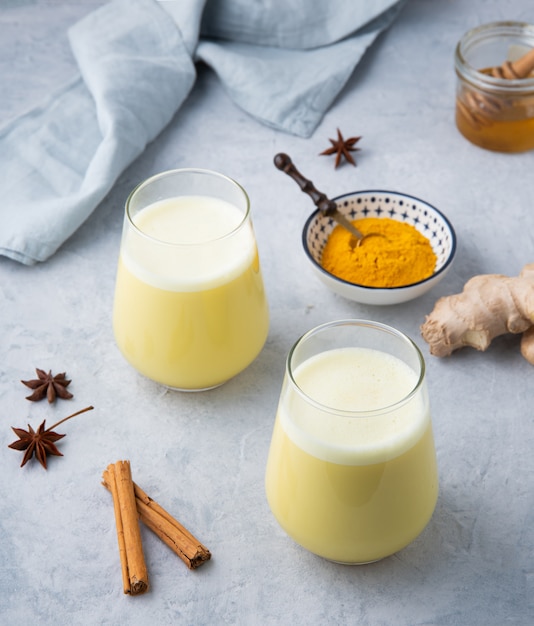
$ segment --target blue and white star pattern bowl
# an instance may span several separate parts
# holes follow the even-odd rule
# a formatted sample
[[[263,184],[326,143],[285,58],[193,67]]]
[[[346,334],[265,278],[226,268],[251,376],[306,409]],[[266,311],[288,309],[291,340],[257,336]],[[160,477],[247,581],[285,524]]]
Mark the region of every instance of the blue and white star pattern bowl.
[[[339,211],[352,221],[368,217],[393,219],[412,225],[429,240],[437,259],[435,271],[429,278],[407,286],[388,288],[368,287],[349,282],[332,275],[321,266],[321,257],[326,241],[337,224],[331,217],[326,217],[318,210],[311,214],[304,226],[302,238],[304,249],[318,278],[332,290],[342,296],[360,303],[375,305],[388,305],[402,303],[420,296],[441,281],[450,268],[456,251],[456,235],[450,222],[439,210],[422,200],[412,196],[392,191],[372,190],[353,192],[334,198]]]

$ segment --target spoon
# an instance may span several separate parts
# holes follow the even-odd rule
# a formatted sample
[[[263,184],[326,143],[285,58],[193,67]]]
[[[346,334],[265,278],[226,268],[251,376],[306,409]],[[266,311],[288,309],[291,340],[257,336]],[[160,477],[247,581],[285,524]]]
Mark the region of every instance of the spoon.
[[[364,238],[371,235],[364,235],[338,210],[336,202],[330,199],[323,193],[317,190],[312,182],[304,177],[297,169],[288,155],[283,153],[279,153],[274,158],[274,163],[277,168],[285,173],[290,177],[298,184],[302,191],[310,196],[316,206],[323,215],[331,217],[344,228],[350,232],[352,236],[351,243],[352,248],[360,246]]]

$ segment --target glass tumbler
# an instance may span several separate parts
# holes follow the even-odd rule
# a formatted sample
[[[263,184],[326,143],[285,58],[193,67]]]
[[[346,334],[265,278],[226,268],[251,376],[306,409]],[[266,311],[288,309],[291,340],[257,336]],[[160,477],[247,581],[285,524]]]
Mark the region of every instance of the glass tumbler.
[[[329,560],[349,564],[363,564],[384,558],[404,548],[420,534],[432,516],[438,496],[438,474],[425,377],[425,364],[420,351],[408,337],[389,326],[366,320],[340,320],[317,327],[299,339],[289,353],[266,467],[266,494],[272,513],[288,535],[306,549]]]
[[[113,318],[115,339],[122,354],[141,374],[168,387],[180,390],[203,390],[219,386],[245,369],[259,354],[267,337],[269,322],[268,306],[263,283],[247,193],[238,183],[220,173],[197,169],[180,169],[161,173],[143,182],[133,190],[127,200],[117,274]]]

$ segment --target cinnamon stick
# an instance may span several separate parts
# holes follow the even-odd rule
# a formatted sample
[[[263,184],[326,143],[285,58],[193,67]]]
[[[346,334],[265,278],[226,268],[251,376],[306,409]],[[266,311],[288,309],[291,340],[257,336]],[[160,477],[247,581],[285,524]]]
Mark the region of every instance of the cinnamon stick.
[[[148,495],[134,482],[132,482],[136,508],[139,519],[163,541],[186,564],[189,569],[195,569],[207,561],[211,559],[211,553],[197,538]],[[105,473],[102,485],[112,492],[112,485]]]
[[[137,508],[141,521],[149,528],[168,546],[176,553],[189,569],[195,569],[211,558],[211,554],[208,549],[162,507],[145,493],[135,482],[134,489]]]
[[[148,576],[144,557],[134,490],[129,461],[118,461],[114,464],[110,464],[103,474],[104,485],[110,490],[113,498],[115,518],[119,548],[124,594],[136,595],[146,592],[148,588]]]

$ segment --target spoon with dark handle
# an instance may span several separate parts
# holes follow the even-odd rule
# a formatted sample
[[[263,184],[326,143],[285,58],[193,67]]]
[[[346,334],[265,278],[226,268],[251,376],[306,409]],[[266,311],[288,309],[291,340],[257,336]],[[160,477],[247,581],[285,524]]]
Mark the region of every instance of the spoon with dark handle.
[[[323,215],[331,217],[344,228],[349,231],[354,238],[353,247],[360,246],[365,236],[338,210],[336,202],[330,199],[323,193],[317,190],[312,182],[304,177],[297,169],[288,155],[283,153],[278,153],[274,158],[274,163],[277,168],[285,173],[295,181],[303,192],[310,196],[316,206]]]

